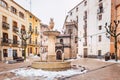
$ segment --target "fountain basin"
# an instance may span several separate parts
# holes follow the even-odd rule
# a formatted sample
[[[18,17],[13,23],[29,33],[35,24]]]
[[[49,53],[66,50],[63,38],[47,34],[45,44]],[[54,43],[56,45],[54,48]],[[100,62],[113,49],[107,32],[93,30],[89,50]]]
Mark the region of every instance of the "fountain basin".
[[[47,36],[57,36],[61,33],[58,31],[44,31],[43,34]]]
[[[71,68],[71,62],[69,61],[65,61],[63,62],[59,61],[61,62],[56,61],[58,62],[33,62],[32,64],[32,68],[46,70],[53,71],[57,71],[66,70],[70,68]]]

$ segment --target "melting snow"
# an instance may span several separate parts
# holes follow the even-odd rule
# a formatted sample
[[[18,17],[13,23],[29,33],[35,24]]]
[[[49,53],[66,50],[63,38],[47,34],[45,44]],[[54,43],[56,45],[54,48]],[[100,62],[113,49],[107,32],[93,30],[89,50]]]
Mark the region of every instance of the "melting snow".
[[[34,77],[40,76],[38,77],[43,77],[47,80],[52,80],[56,78],[62,78],[69,77],[73,75],[79,74],[86,73],[87,70],[84,70],[82,73],[81,70],[76,70],[72,69],[64,71],[45,71],[40,69],[26,68],[20,68],[18,69],[9,71],[12,72],[19,76],[27,77],[31,76],[29,77],[33,76]]]
[[[96,60],[106,62],[116,63],[120,63],[120,60],[116,61],[114,60],[110,60],[106,61],[103,59],[94,59]]]

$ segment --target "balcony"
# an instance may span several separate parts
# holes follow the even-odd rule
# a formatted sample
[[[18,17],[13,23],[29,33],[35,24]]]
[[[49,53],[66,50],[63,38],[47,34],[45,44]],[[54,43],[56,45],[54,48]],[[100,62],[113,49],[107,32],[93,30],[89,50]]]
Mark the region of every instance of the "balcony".
[[[99,14],[103,13],[103,8],[99,8],[98,10],[97,8],[97,14]]]
[[[16,32],[14,33],[19,32],[19,30],[17,26],[13,26],[13,32]]]
[[[35,46],[35,44],[36,46],[35,41],[29,41],[28,45],[33,46]]]
[[[72,26],[77,25],[77,22],[73,21],[74,22],[66,22],[65,25],[68,26]]]
[[[19,41],[15,40],[12,41],[12,46],[15,47],[19,47],[17,46],[21,43]]]
[[[87,19],[87,15],[85,15],[84,17],[83,15],[83,20],[86,20]]]
[[[2,28],[6,30],[10,28],[8,23],[4,22],[2,22]]]
[[[11,45],[11,39],[5,38],[1,38],[1,45],[4,46],[9,46],[10,43]]]
[[[29,32],[34,32],[34,29],[30,28],[29,27]]]
[[[22,35],[23,34],[26,34],[26,31],[25,30],[21,30]]]

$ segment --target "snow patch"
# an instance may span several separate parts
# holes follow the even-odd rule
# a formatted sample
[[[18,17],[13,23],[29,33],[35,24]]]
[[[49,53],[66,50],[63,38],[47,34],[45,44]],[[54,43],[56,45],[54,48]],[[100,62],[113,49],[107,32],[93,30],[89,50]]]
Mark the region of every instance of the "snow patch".
[[[87,70],[84,70],[82,73],[81,70],[76,70],[72,69],[64,71],[45,71],[40,69],[26,68],[20,68],[18,69],[9,71],[12,72],[19,76],[27,77],[31,76],[35,77],[39,76],[45,78],[47,80],[52,80],[56,78],[62,78],[69,77],[73,75],[79,74],[86,73]]]
[[[12,80],[9,78],[5,78],[7,79],[3,79],[6,80]]]
[[[114,60],[110,60],[106,61],[103,59],[94,59],[96,60],[104,62],[108,62],[115,63],[120,63],[120,60],[116,61]]]

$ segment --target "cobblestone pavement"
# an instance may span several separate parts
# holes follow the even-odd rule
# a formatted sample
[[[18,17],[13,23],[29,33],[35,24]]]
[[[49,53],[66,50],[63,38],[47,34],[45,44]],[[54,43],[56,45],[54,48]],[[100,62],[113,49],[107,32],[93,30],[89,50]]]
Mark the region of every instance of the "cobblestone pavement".
[[[72,76],[68,78],[64,79],[67,80],[120,80],[120,63],[116,63],[106,62],[101,61],[92,59],[82,59],[75,61],[74,63],[74,60],[72,64],[76,64],[79,63],[77,64],[82,65],[88,68],[89,70],[87,73],[79,75]]]
[[[120,63],[102,62],[104,61],[102,61],[93,59],[85,58],[87,59],[82,59],[74,60],[72,61],[72,65],[84,66],[85,67],[88,69],[88,72],[80,75],[75,75],[61,80],[120,80]],[[13,69],[28,67],[30,66],[31,62],[24,62],[11,64],[7,64],[0,62],[0,80],[4,80],[8,78],[12,78],[12,80],[43,80],[43,78],[41,77],[33,77],[35,78],[29,77],[16,77],[15,74],[9,72],[7,73],[5,72]]]

